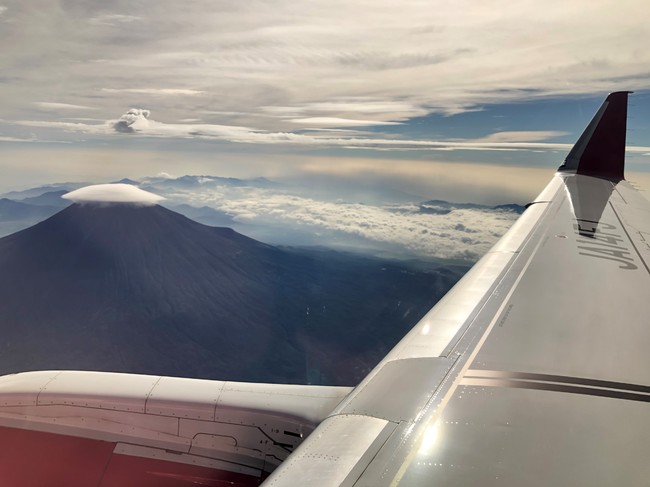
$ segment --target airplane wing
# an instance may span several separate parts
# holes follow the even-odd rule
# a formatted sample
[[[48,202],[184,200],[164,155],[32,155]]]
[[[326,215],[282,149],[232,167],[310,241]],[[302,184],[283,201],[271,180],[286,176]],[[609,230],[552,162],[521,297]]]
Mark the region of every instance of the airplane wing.
[[[508,233],[459,282],[316,429],[265,482],[264,486],[524,486],[650,486],[650,268],[650,205],[623,178],[628,92],[610,94],[555,176]]]
[[[68,371],[41,371],[0,376],[0,487],[125,487],[258,486],[350,391],[349,387],[336,387],[243,383],[115,373]]]
[[[650,205],[623,179],[627,92],[610,94],[555,176],[506,235],[443,298],[356,388],[268,385],[87,372],[37,372],[0,377],[0,485],[92,487],[227,485],[380,487],[385,486],[648,486],[650,477],[650,319]]]

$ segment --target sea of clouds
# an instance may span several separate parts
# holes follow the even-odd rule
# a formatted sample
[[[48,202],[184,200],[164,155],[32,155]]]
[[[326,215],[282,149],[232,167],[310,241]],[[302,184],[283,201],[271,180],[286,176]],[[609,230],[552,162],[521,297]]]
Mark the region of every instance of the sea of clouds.
[[[217,186],[207,185],[203,188],[193,188],[190,192],[174,189],[165,191],[166,207],[181,203],[197,207],[207,206],[232,218],[236,229],[252,237],[275,244],[290,245],[313,245],[350,250],[360,250],[384,256],[426,259],[450,259],[470,262],[478,259],[503,235],[519,216],[516,212],[505,209],[496,209],[488,207],[462,208],[451,205],[437,212],[419,202],[396,204],[367,203],[304,196],[286,188],[264,188],[249,186]]]

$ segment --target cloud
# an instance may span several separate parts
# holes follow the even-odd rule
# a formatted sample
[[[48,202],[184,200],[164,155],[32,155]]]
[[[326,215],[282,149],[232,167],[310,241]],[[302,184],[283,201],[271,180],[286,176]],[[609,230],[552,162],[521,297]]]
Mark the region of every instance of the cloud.
[[[116,183],[114,184],[103,184],[87,186],[68,193],[61,197],[77,203],[125,203],[148,206],[152,206],[165,199],[164,197],[140,189],[128,184]]]
[[[72,133],[76,132],[88,134],[106,135],[112,131],[111,127],[112,123],[103,122],[96,124],[89,124],[81,122],[71,122],[32,120],[21,120],[12,123],[15,125],[28,127],[43,128],[60,129]]]
[[[128,2],[120,13],[106,12],[105,5],[95,2],[78,9],[71,3],[41,3],[10,10],[15,21],[4,30],[2,39],[14,46],[2,54],[2,65],[18,80],[0,94],[1,106],[16,108],[15,120],[33,118],[25,108],[31,95],[54,96],[62,86],[82,104],[90,98],[105,110],[115,105],[117,94],[157,96],[156,111],[174,120],[188,119],[187,112],[200,109],[247,114],[237,124],[268,130],[288,116],[296,118],[326,117],[394,122],[433,113],[460,113],[488,104],[543,97],[601,93],[617,89],[647,89],[650,85],[650,52],[642,47],[650,42],[650,33],[641,14],[647,10],[645,0],[593,1],[586,16],[584,3],[549,0],[541,10],[535,2],[526,1],[511,9],[504,0],[488,0],[473,6],[469,14],[464,3],[377,0],[370,6],[365,2],[277,0],[271,4],[256,4],[255,12],[244,3],[197,1],[190,4],[163,0],[152,3]],[[179,104],[175,97],[200,95],[201,103]]]
[[[377,126],[400,125],[402,124],[399,122],[388,122],[365,120],[359,120],[330,117],[308,117],[310,118],[291,119],[290,122],[304,125],[337,126],[341,127],[358,126],[370,126],[374,125]]]
[[[91,107],[80,105],[52,102],[34,102],[34,105],[40,108],[48,110],[86,110],[91,109]]]
[[[102,88],[102,91],[108,93],[121,93],[140,94],[161,96],[178,95],[198,95],[205,92],[191,89],[171,88],[125,88],[121,89],[107,88]]]
[[[325,201],[266,189],[247,187],[230,188],[220,187],[194,191],[190,194],[177,193],[172,197],[197,206],[210,206],[231,215],[235,220],[244,225],[273,227],[275,234],[300,232],[311,235],[323,245],[346,248],[368,247],[385,254],[403,257],[454,259],[469,261],[475,260],[488,250],[518,217],[514,212],[483,209],[456,209],[445,215],[423,213],[418,205],[372,205],[339,201]]]
[[[58,140],[51,140],[39,138],[33,136],[29,138],[16,137],[0,135],[0,142],[9,142],[24,143],[57,144],[70,144],[70,141]]]
[[[5,142],[34,142],[34,140],[32,139],[26,139],[14,137],[6,136],[0,136],[0,141]]]
[[[358,97],[356,98],[341,98],[334,101],[318,102],[308,103],[298,106],[289,107],[271,106],[262,108],[266,111],[280,113],[283,111],[291,113],[318,112],[328,113],[329,112],[342,112],[366,114],[383,114],[404,112],[411,113],[415,112],[419,115],[425,115],[429,112],[416,104],[403,101],[397,101],[381,99],[375,99],[368,97]]]
[[[8,8],[5,6],[0,5],[0,16],[4,14],[7,10]]]
[[[376,122],[387,121],[394,123],[418,116],[423,116],[429,113],[427,109],[416,102],[399,101],[383,99],[375,99],[371,97],[340,97],[329,101],[305,103],[300,105],[288,106],[268,106],[262,107],[262,111],[272,116],[283,117],[295,117],[311,113],[312,117],[305,117],[306,121],[312,118],[337,118],[330,115],[342,115],[338,118],[350,119],[354,117],[363,117],[364,121],[370,119]]]
[[[125,133],[133,133],[137,130],[138,131],[146,130],[151,127],[151,123],[148,119],[150,115],[150,111],[145,109],[139,109],[135,108],[129,110],[117,121],[113,124],[113,128],[118,132]]]
[[[104,14],[89,19],[88,22],[95,25],[117,26],[134,22],[141,20],[141,17],[129,15],[117,14]]]
[[[531,142],[545,140],[570,134],[568,132],[558,131],[508,131],[506,132],[497,132],[476,140],[473,142],[486,142],[490,143],[495,142],[499,143],[502,142]]]

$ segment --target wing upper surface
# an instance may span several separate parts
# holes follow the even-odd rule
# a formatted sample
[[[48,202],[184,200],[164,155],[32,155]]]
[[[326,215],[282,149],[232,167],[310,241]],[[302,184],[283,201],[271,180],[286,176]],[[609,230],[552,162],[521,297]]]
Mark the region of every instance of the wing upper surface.
[[[648,325],[650,277],[647,268],[647,250],[640,236],[648,225],[634,227],[625,223],[629,210],[621,194],[629,191],[624,185],[580,175],[564,175],[564,185],[548,207],[546,218],[519,257],[524,265],[494,315],[475,347],[466,336],[457,347],[460,354],[472,352],[447,393],[448,402],[427,424],[436,431],[435,444],[419,450],[401,465],[392,481],[401,485],[522,485],[647,485],[650,468],[644,460],[650,445],[650,372],[646,350],[650,340]],[[586,199],[597,198],[587,219],[577,211]],[[602,214],[594,220],[593,208],[602,202]]]
[[[462,279],[456,287],[420,322],[267,481],[269,485],[442,486],[597,485],[648,485],[650,465],[644,460],[650,450],[650,362],[648,358],[650,301],[650,205],[624,180],[608,171],[598,174],[603,162],[593,160],[599,146],[611,165],[619,163],[621,134],[608,138],[610,145],[590,138],[609,130],[626,130],[618,122],[626,96],[610,96],[578,143],[580,151],[572,151],[574,168],[564,166],[506,236]],[[337,445],[353,442],[364,431],[365,452],[354,461],[348,458],[335,483],[327,481],[319,472],[338,468]],[[354,427],[335,437],[327,433],[329,423],[354,422]],[[373,430],[362,426],[377,420],[388,422]]]

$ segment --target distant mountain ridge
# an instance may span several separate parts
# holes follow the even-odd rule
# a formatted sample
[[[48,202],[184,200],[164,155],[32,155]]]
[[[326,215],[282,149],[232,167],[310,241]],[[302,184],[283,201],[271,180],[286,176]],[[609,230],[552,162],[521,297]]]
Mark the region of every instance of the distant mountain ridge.
[[[9,221],[35,217],[41,217],[48,212],[38,205],[33,205],[11,200],[6,198],[0,198],[0,219]]]
[[[62,198],[63,195],[70,191],[64,190],[59,190],[57,191],[49,191],[37,196],[29,197],[20,200],[21,203],[26,204],[40,206],[47,206],[60,209],[64,208],[70,205],[70,201]]]
[[[26,198],[37,197],[49,192],[64,191],[68,192],[90,184],[84,182],[80,183],[70,182],[65,183],[55,183],[47,185],[16,191],[11,191],[0,195],[2,197],[14,200],[21,200]]]
[[[21,201],[15,201],[5,198],[0,198],[0,237],[19,231],[47,218],[59,211],[61,207],[57,207],[43,204],[38,205],[25,203]]]
[[[167,177],[150,177],[142,178],[139,182],[131,180],[137,184],[143,189],[151,191],[157,188],[160,190],[175,189],[189,190],[198,188],[215,187],[219,186],[238,187],[250,186],[251,187],[270,188],[279,186],[279,184],[263,177],[244,179],[204,175],[187,175],[175,178]]]
[[[496,210],[499,211],[511,211],[515,213],[520,214],[524,212],[526,207],[522,205],[514,204],[505,204],[493,206],[471,203],[454,203],[442,200],[428,200],[419,204],[420,211],[423,213],[445,215],[443,214],[448,214],[455,210],[462,209]]]
[[[4,304],[0,320],[0,373],[49,368],[104,370],[238,380],[355,384],[461,275],[462,271],[440,267],[430,273],[418,272],[393,263],[338,254],[299,252],[271,247],[227,229],[204,226],[160,206],[153,206],[73,204],[50,218],[22,232],[0,239],[0,296]]]

